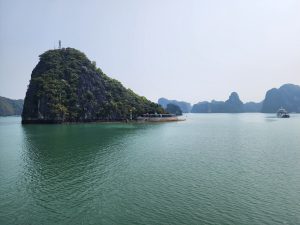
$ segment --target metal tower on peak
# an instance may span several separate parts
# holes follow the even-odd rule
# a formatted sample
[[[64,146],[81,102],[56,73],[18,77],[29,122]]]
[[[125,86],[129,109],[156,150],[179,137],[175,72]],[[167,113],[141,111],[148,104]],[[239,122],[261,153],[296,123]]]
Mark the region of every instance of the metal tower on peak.
[[[61,40],[59,40],[59,49],[61,49]]]

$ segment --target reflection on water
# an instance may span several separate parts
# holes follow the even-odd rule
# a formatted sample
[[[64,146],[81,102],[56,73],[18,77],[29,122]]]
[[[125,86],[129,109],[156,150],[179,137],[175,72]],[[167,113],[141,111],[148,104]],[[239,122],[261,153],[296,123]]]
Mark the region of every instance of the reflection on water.
[[[30,167],[28,170],[45,172],[45,174],[41,174],[42,178],[50,172],[54,174],[58,177],[62,176],[62,179],[67,179],[73,177],[68,175],[68,173],[74,174],[84,172],[90,168],[87,167],[93,167],[93,163],[99,163],[94,160],[109,157],[110,154],[114,154],[112,150],[121,151],[122,141],[127,136],[133,135],[136,130],[134,127],[116,127],[109,125],[65,125],[39,126],[35,125],[31,126],[22,126],[24,137],[24,147],[25,149],[23,157],[27,161],[26,165]]]
[[[48,218],[47,213],[49,211],[60,216],[62,208],[74,208],[75,211],[71,210],[72,213],[64,215],[67,222],[72,220],[72,214],[79,210],[87,210],[78,206],[86,204],[93,199],[101,198],[101,183],[106,182],[106,178],[113,167],[117,167],[124,148],[126,144],[126,140],[133,136],[138,132],[146,128],[145,126],[129,124],[81,124],[77,125],[28,125],[22,126],[24,142],[23,156],[24,166],[22,184],[26,187],[27,195],[31,196],[33,201],[31,207],[38,205],[46,209],[39,212],[45,215],[40,222],[52,221],[54,217]]]

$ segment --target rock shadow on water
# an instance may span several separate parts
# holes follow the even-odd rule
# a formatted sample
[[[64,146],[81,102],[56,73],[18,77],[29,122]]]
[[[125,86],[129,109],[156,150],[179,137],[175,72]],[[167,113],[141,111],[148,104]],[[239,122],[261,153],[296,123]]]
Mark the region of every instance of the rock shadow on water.
[[[59,221],[71,222],[75,218],[71,214],[78,214],[78,211],[83,212],[88,209],[83,207],[96,194],[101,200],[101,183],[105,182],[111,167],[115,166],[122,153],[125,141],[146,127],[144,126],[128,124],[78,124],[76,125],[27,125],[22,127],[24,142],[22,158],[24,162],[24,175],[19,184],[26,193],[28,206],[26,207],[37,213],[27,214],[31,221],[36,221],[41,224],[52,224]]]

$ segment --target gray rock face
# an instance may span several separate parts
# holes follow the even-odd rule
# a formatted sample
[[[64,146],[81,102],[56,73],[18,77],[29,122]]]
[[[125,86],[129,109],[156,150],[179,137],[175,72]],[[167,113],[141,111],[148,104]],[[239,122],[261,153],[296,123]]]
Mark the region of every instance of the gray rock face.
[[[243,112],[243,103],[239,98],[238,94],[236,92],[232,92],[229,98],[225,103],[224,108],[225,106],[225,111],[229,113],[239,113]]]
[[[282,85],[279,89],[274,88],[268,91],[267,92],[265,98],[263,102],[262,111],[264,113],[274,113],[281,107],[285,108],[288,112],[293,112],[300,113],[300,86],[291,84],[284,84],[286,85]]]

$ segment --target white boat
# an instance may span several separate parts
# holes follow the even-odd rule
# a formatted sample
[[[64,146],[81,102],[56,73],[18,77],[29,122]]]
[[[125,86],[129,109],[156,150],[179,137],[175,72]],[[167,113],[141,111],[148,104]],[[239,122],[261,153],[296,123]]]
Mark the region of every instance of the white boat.
[[[281,107],[277,112],[277,117],[280,118],[289,118],[290,116],[287,111],[283,108]]]

